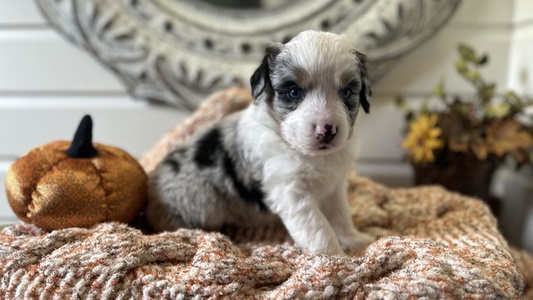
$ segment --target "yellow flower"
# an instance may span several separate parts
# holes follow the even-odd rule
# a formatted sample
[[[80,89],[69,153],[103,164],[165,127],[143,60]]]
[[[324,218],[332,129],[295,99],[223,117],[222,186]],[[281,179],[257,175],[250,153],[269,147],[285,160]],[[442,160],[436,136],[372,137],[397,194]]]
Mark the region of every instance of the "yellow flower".
[[[409,151],[412,158],[416,163],[425,163],[434,161],[435,157],[433,151],[442,147],[444,143],[438,138],[441,134],[441,129],[436,126],[438,118],[437,114],[421,114],[414,122],[413,120],[410,124],[408,133],[401,147]]]
[[[490,104],[486,106],[486,108],[487,116],[498,119],[502,118],[506,116],[510,113],[511,108],[509,104],[505,103],[498,103],[494,104]]]

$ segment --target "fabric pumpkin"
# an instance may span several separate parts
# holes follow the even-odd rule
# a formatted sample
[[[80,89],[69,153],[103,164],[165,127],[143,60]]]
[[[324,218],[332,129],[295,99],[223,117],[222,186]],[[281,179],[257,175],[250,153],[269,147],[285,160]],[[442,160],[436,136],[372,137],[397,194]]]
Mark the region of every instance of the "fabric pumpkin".
[[[134,158],[119,148],[92,142],[92,119],[88,116],[84,116],[72,143],[68,141],[56,141],[37,147],[12,164],[7,174],[6,185],[8,201],[16,215],[25,222],[35,224],[46,230],[52,230],[73,227],[87,227],[105,221],[131,222],[144,206],[146,199],[147,178],[144,171]]]

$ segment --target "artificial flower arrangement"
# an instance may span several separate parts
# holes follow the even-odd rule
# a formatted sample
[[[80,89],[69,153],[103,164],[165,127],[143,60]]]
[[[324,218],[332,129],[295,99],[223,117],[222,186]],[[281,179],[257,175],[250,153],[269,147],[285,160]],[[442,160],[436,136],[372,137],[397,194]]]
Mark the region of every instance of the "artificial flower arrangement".
[[[410,109],[400,96],[397,101],[398,105],[407,112],[407,126],[402,148],[407,150],[408,157],[415,169],[415,184],[438,183],[451,189],[483,198],[488,196],[485,191],[480,194],[476,185],[484,185],[483,189],[487,190],[493,172],[504,160],[505,156],[512,156],[518,164],[533,163],[533,102],[525,100],[513,92],[496,95],[496,84],[485,81],[479,69],[488,63],[488,55],[479,55],[468,45],[459,45],[460,60],[455,63],[456,71],[474,86],[476,93],[468,97],[448,94],[445,90],[443,82],[439,83],[434,90],[435,99],[426,99],[418,110]]]

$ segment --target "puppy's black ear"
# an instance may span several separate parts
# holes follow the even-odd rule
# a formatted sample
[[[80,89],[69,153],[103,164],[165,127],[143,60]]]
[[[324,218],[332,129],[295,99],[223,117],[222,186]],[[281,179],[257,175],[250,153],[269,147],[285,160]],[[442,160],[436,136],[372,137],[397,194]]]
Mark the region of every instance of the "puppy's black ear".
[[[361,105],[366,113],[369,113],[370,109],[370,99],[372,92],[368,76],[367,67],[367,59],[365,55],[355,50],[355,54],[359,62],[360,74],[362,85],[360,93],[359,98]]]
[[[250,81],[252,92],[253,97],[257,100],[260,95],[266,90],[271,91],[272,89],[270,78],[270,73],[274,63],[276,57],[280,52],[283,45],[279,43],[274,43],[266,45],[266,54],[263,59],[262,62],[251,77]]]

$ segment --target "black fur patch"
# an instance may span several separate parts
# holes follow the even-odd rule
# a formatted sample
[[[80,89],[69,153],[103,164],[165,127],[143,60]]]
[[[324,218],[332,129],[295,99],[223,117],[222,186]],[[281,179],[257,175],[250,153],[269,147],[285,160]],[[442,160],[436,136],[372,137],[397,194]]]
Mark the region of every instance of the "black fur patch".
[[[181,166],[179,162],[171,158],[166,158],[163,163],[167,165],[171,168],[174,173],[178,174],[180,171]]]
[[[267,45],[265,51],[265,55],[260,65],[256,70],[250,79],[250,84],[252,88],[252,94],[255,100],[264,92],[271,94],[272,89],[270,77],[271,70],[273,66],[276,57],[281,51],[282,45],[274,43]]]
[[[361,89],[360,96],[360,102],[366,114],[370,112],[370,104],[367,98],[367,88],[366,84],[363,84]]]
[[[223,168],[225,172],[233,182],[234,187],[241,198],[250,203],[255,204],[263,211],[268,212],[268,207],[263,203],[264,193],[261,187],[261,183],[257,181],[253,181],[250,187],[246,187],[244,183],[238,178],[237,173],[235,169],[234,163],[228,153],[224,153]]]
[[[261,63],[252,76],[250,80],[250,84],[252,88],[252,92],[254,99],[257,99],[264,91],[268,86],[271,86],[270,79],[270,75],[269,64],[268,60],[270,55],[266,54]]]
[[[367,57],[363,54],[355,50],[355,56],[359,59],[360,65],[360,76],[362,81],[362,85],[359,97],[359,100],[366,114],[370,112],[370,105],[368,97],[372,95],[372,91],[369,85],[367,66]]]
[[[221,142],[221,134],[219,128],[214,128],[208,132],[197,142],[197,146],[196,151],[194,155],[194,160],[198,166],[198,167],[203,168],[213,166],[215,163],[216,158],[216,154],[220,146]]]
[[[199,168],[213,167],[217,162],[217,156],[222,157],[222,167],[226,175],[231,181],[238,195],[245,201],[257,205],[262,211],[268,211],[267,207],[263,202],[264,194],[261,188],[261,182],[253,181],[248,188],[240,179],[237,174],[233,160],[223,147],[221,138],[222,138],[220,130],[218,128],[214,128],[205,134],[197,143],[197,147],[194,156],[194,160]]]

